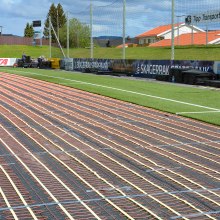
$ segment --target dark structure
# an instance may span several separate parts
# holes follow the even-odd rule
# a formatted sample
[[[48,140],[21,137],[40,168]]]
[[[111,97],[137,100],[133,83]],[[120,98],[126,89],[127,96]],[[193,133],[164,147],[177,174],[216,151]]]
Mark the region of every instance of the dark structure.
[[[25,37],[16,36],[11,34],[2,34],[4,35],[0,35],[0,45],[33,45],[33,38]],[[49,45],[49,40],[47,39],[42,39],[42,45]],[[37,46],[38,45],[40,44],[40,39],[36,39]]]
[[[191,84],[191,85],[196,84],[205,84],[205,81],[209,80],[213,80],[215,76],[215,74],[208,72],[204,72],[199,70],[193,69],[187,69],[175,68],[171,68],[170,70],[169,77],[169,81],[178,83]]]
[[[107,46],[108,40],[110,44],[108,44],[112,47],[116,47],[122,44],[123,43],[123,39],[122,37],[112,36],[101,36],[99,37],[95,37],[93,38],[94,42],[94,44],[100,47],[109,47]],[[131,38],[129,37],[125,39],[125,43],[132,43],[137,44],[138,42],[139,41],[135,38]]]

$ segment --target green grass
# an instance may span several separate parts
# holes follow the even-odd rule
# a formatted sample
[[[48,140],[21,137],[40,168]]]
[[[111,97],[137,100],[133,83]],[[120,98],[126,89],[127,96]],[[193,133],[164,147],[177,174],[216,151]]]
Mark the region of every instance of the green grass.
[[[105,76],[100,76],[92,74],[77,73],[62,71],[31,69],[24,69],[2,68],[0,70],[25,76],[56,83],[75,88],[114,98],[125,101],[171,113],[186,112],[203,112],[212,110],[212,108],[220,110],[220,93],[218,89],[207,88],[184,85],[143,80],[133,80],[125,78]],[[182,115],[193,118],[213,124],[220,125],[220,112],[216,113],[206,113],[196,114],[188,113]],[[194,106],[192,105],[201,105],[199,106]],[[186,103],[191,103],[191,105]],[[171,100],[164,100],[169,99]]]
[[[37,47],[39,46],[33,47],[33,46],[15,45],[0,45],[0,57],[22,58],[21,57],[23,52],[27,53],[25,54],[30,56],[36,58],[42,55],[45,55],[47,58],[49,55],[49,49],[47,46]]]
[[[209,46],[181,47],[175,47],[175,59],[178,60],[220,60],[220,46],[214,45]],[[171,57],[171,49],[166,47],[164,48],[136,47],[138,48],[126,48],[126,59],[139,59],[160,60],[169,60]],[[49,56],[49,47],[47,46],[39,47],[41,46],[35,46],[5,45],[0,45],[0,57],[12,57],[21,58],[23,50],[26,54],[32,56],[30,57],[36,58],[42,55],[48,58]],[[94,48],[94,58],[117,59],[122,59],[122,49],[114,48]],[[84,49],[80,48],[70,48],[70,57],[75,58],[90,58],[90,50],[85,48]],[[59,49],[52,47],[52,57],[63,57]],[[64,49],[65,55],[66,53],[66,49]]]

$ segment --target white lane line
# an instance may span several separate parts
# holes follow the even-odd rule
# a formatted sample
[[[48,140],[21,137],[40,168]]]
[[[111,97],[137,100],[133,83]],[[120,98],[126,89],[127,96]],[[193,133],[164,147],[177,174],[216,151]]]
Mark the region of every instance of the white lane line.
[[[12,186],[15,191],[24,205],[28,207],[27,208],[30,214],[33,218],[34,220],[38,220],[38,219],[35,214],[28,205],[24,197],[17,186],[16,185],[11,178],[4,168],[1,165],[0,168],[3,172]]]
[[[204,189],[199,189],[189,190],[175,191],[171,191],[148,194],[149,193],[135,194],[126,195],[114,196],[106,196],[99,198],[95,198],[80,200],[68,200],[56,202],[42,203],[24,206],[24,205],[9,207],[4,207],[0,208],[0,212],[3,211],[10,210],[23,209],[29,207],[29,208],[45,206],[60,205],[79,203],[85,202],[86,203],[90,203],[104,200],[108,199],[109,200],[117,200],[131,198],[135,198],[151,196],[166,195],[168,194],[169,195],[181,194],[190,193],[202,192],[213,191],[213,192],[218,191],[220,190],[220,188],[208,188]],[[172,218],[176,218],[180,216],[176,216]],[[204,212],[201,212],[202,216],[203,215],[202,213]]]
[[[83,84],[83,82],[71,82],[69,83],[57,83],[60,85],[72,85],[79,84]]]
[[[19,157],[15,155],[13,150],[3,141],[4,140],[0,138],[0,140],[4,145],[16,158],[25,168],[32,176],[41,186],[49,195],[55,202],[59,203],[59,201],[54,196],[40,180],[30,169]],[[6,131],[2,126],[1,126],[3,129],[4,130],[8,133],[11,138],[13,139],[23,148],[32,156],[41,164],[41,165],[46,166],[39,161],[36,157],[32,155],[30,151],[28,150],[19,142],[10,134],[9,134],[7,130]],[[62,209],[62,211],[70,218],[68,219],[74,220],[74,219],[65,208],[61,205],[58,206]]]
[[[215,211],[205,212],[200,213],[196,213],[185,215],[177,216],[169,218],[172,219],[179,219],[182,218],[180,219],[184,218],[188,218],[186,219],[190,218],[191,220],[191,218],[200,217],[205,215],[209,215],[220,214],[220,210]]]
[[[96,188],[96,190],[101,191],[112,191],[120,189],[121,190],[129,191],[133,188],[129,186],[124,186],[122,187],[116,187],[102,188]],[[94,192],[94,190],[86,190],[86,192]]]
[[[198,112],[179,112],[175,113],[178,115],[189,114],[200,114],[213,113],[220,113],[220,111],[200,111]]]
[[[0,193],[2,196],[8,208],[8,210],[11,206],[8,200],[1,187],[0,188]],[[19,220],[16,214],[15,215],[15,211],[12,209],[10,209],[10,211],[12,214],[15,220]]]
[[[179,144],[175,144],[169,145],[171,144],[163,145],[152,145],[152,147],[162,148],[169,147],[177,147],[187,145],[194,145],[207,144],[216,143],[220,143],[220,141],[210,141],[212,140],[205,142],[199,142],[201,141],[195,142],[185,142]],[[34,155],[43,155],[48,153],[57,154],[70,153],[74,152],[78,152],[81,150],[75,149],[74,150],[70,150],[64,151],[59,150],[43,151],[32,153]],[[26,154],[13,154],[8,153],[4,154],[0,154],[0,157],[12,156],[17,156],[24,155],[22,156],[29,155],[28,153]],[[107,147],[105,148],[103,148],[99,149],[104,151],[107,150],[114,150],[114,149]],[[84,150],[84,152],[94,151],[94,149],[87,149],[89,150]],[[142,149],[142,147],[136,146],[135,149]],[[15,163],[10,163],[13,164]],[[0,165],[2,165],[1,163]]]
[[[9,163],[5,164],[0,164],[0,166],[8,166],[16,164],[14,163]]]
[[[175,167],[171,168],[173,167],[169,168],[170,167],[166,168],[161,168],[149,169],[144,172],[149,173],[159,171],[164,171],[175,170],[183,168],[181,167]]]
[[[200,141],[196,142],[191,141],[193,142],[183,142],[179,144],[172,144],[152,145],[152,147],[162,148],[169,147],[177,147],[187,145],[192,145],[209,144],[216,143],[216,144],[220,143],[220,141],[206,141],[204,142]],[[59,154],[68,153],[78,152],[81,150],[75,149],[73,150],[68,150],[64,152],[60,150],[42,151],[36,152],[31,154],[36,155],[42,155],[50,153],[55,155]],[[12,154],[9,153],[5,154],[0,154],[0,157],[5,157],[10,156],[8,157],[21,156],[19,155],[25,156],[29,156],[29,154]],[[114,150],[114,149],[107,147],[105,147],[100,149],[101,151],[110,150]],[[87,149],[89,150],[84,150],[84,152],[94,151],[94,149]],[[136,146],[135,149],[142,149],[142,147]],[[12,165],[15,163],[11,163]],[[0,165],[2,165],[1,163]]]
[[[81,81],[77,80],[68,79],[60,77],[52,76],[44,74],[35,73],[24,71],[20,71],[12,70],[15,72],[22,73],[26,73],[32,75],[44,76],[45,77],[59,79],[74,82],[78,82],[78,83],[90,85],[103,88],[119,91],[120,91],[137,95],[139,95],[161,100],[168,101],[185,105],[187,105],[202,108],[216,111],[220,111],[220,109],[218,109],[206,106],[190,103],[185,102],[172,99],[160,97],[158,96],[150,95],[146,94],[123,89],[107,86],[97,84],[86,82]]]

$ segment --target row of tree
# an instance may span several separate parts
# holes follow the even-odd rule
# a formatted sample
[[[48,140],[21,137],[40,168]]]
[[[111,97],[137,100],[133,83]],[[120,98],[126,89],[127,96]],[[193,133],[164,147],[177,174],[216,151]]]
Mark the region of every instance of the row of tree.
[[[46,18],[44,25],[43,37],[45,38],[49,38],[49,19],[51,19],[51,23],[53,27],[54,31],[53,31],[51,31],[52,42],[57,44],[57,40],[54,32],[55,31],[59,41],[63,47],[67,47],[67,18],[62,6],[60,2],[56,7],[54,3],[50,6],[50,8]],[[69,20],[69,46],[72,47],[88,47],[90,42],[90,29],[88,25],[81,23],[78,19],[74,18],[73,18]],[[24,31],[24,36],[27,37],[34,37],[34,29],[32,24],[27,23],[25,28]]]
[[[60,3],[57,6],[57,8],[53,3],[50,8],[48,13],[47,16],[46,20],[44,24],[44,31],[43,33],[46,38],[50,37],[49,36],[49,16],[51,20],[51,22],[53,27],[56,32],[56,33],[59,38],[59,29],[66,25],[67,19],[62,6]],[[55,41],[55,35],[53,31],[52,32],[52,40]]]

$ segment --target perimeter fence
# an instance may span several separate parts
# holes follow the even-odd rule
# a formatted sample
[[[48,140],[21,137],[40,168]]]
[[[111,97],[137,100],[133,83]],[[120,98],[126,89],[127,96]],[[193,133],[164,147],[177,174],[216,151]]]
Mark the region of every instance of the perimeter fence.
[[[99,1],[89,0],[74,5],[74,10],[69,6],[63,7],[66,11],[67,20],[66,29],[59,34],[59,38],[66,57],[85,58],[128,59],[163,59],[212,60],[219,60],[220,54],[220,50],[219,46],[220,42],[220,0],[211,0],[162,0],[158,1],[152,0],[145,1],[141,0],[103,0]],[[58,56],[62,57],[63,55],[58,49],[52,49],[51,57]],[[0,45],[1,43],[1,35],[0,37]]]

